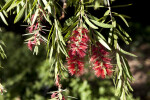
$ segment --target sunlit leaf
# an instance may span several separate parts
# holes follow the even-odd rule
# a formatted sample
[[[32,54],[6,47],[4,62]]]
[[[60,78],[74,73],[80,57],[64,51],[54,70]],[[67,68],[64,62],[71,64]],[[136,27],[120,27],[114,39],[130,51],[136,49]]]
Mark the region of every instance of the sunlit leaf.
[[[8,25],[8,24],[2,12],[0,12],[0,16],[3,22],[7,25]]]
[[[91,19],[92,22],[96,25],[103,28],[111,28],[114,27],[110,24],[102,23]]]
[[[109,50],[111,50],[111,49],[107,42],[100,37],[98,35],[98,41],[105,47]]]
[[[32,22],[32,26],[34,24],[38,16],[39,10],[38,8],[35,12]]]
[[[7,12],[8,12],[14,8],[15,7],[19,5],[22,1],[23,0],[14,0],[12,4],[11,4],[7,10]]]
[[[97,27],[89,21],[89,19],[84,16],[85,17],[83,17],[86,22],[90,27],[94,29],[98,29],[98,27]]]
[[[0,11],[0,12],[7,9],[12,3],[14,0],[7,0],[7,1],[3,7]]]
[[[26,6],[25,4],[24,6],[19,12],[16,16],[14,22],[15,23],[17,23],[22,17],[24,13]]]

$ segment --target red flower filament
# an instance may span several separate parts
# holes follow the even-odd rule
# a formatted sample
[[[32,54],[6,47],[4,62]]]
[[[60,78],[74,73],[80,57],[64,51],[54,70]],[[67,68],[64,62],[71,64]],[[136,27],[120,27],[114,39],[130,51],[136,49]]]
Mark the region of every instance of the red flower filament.
[[[105,78],[107,74],[108,75],[111,76],[112,72],[112,66],[110,61],[112,60],[109,58],[108,59],[109,52],[107,52],[103,46],[99,43],[96,43],[96,47],[94,44],[92,47],[92,54],[90,59],[91,65],[92,63],[93,69],[94,71],[96,76],[98,77]]]
[[[70,43],[68,44],[69,50],[68,55],[70,56],[67,59],[68,69],[70,74],[73,75],[77,75],[79,76],[83,74],[84,70],[84,62],[83,60],[86,54],[86,50],[87,52],[89,38],[87,34],[88,32],[88,30],[84,28],[79,28],[77,29],[72,32],[72,36],[70,38]]]

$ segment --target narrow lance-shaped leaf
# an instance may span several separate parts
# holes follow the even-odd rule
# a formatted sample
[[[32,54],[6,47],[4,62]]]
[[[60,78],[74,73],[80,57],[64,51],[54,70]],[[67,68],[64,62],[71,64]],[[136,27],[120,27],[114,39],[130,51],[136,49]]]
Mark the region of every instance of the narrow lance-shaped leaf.
[[[34,24],[37,18],[39,11],[39,9],[37,9],[35,13],[32,21],[32,26]]]
[[[113,26],[109,24],[103,23],[90,19],[94,24],[100,27],[105,28],[113,28]]]
[[[89,19],[84,16],[83,17],[85,21],[90,27],[94,29],[98,29],[98,27],[97,27],[89,21]]]
[[[123,20],[125,24],[129,27],[129,25],[125,18],[120,14],[117,15]]]
[[[29,18],[33,10],[37,3],[37,0],[34,0],[34,2],[32,6],[32,8],[24,20],[25,21]]]
[[[120,100],[126,100],[125,90],[123,88],[121,95]]]
[[[15,18],[14,23],[17,23],[22,17],[24,13],[26,7],[26,3],[24,6],[19,12]]]
[[[116,27],[116,21],[114,17],[112,17],[112,24],[115,29]]]
[[[122,81],[123,80],[119,79],[115,93],[116,96],[119,96],[121,92]]]
[[[106,41],[105,41],[100,37],[98,35],[98,41],[105,47],[109,50],[111,50],[111,49]]]
[[[3,22],[7,25],[8,25],[8,24],[2,12],[0,12],[0,16]]]
[[[35,53],[37,56],[38,52],[38,46],[35,46],[33,54]]]
[[[133,77],[132,79],[132,75],[130,71],[130,67],[128,66],[127,61],[126,63],[124,57],[121,56],[122,60],[124,66],[123,66],[125,70],[125,72],[130,80],[132,81]]]
[[[66,45],[64,41],[63,37],[61,33],[61,30],[58,25],[58,22],[55,18],[55,22],[56,32],[59,34],[57,34],[61,42],[65,45]]]
[[[118,26],[120,31],[131,41],[132,41],[131,37],[129,35],[121,26],[117,24],[117,26]]]
[[[118,37],[114,32],[113,34],[114,44],[114,48],[117,49],[117,48],[118,42],[117,44]]]
[[[131,53],[124,50],[120,48],[120,52],[127,55],[134,57],[138,57],[137,56]]]
[[[121,32],[117,29],[115,29],[115,30],[117,34],[117,36],[119,36],[128,46],[129,44],[129,42],[127,38],[121,34]]]
[[[48,0],[42,0],[45,6],[48,10],[49,13],[51,13],[51,7],[47,1]]]
[[[102,39],[106,41],[105,37],[99,32],[95,30],[93,31],[98,34]]]
[[[111,46],[113,43],[113,28],[111,28],[109,32],[108,41],[108,42]]]
[[[7,12],[8,12],[14,8],[15,7],[19,5],[22,1],[23,0],[16,0],[18,1],[14,0],[12,4],[11,4],[7,10]]]
[[[6,9],[12,4],[13,0],[7,0],[7,1],[3,7],[0,11],[1,12]]]
[[[118,79],[121,79],[122,73],[122,68],[120,58],[119,53],[116,53],[117,67],[118,65],[119,71]]]

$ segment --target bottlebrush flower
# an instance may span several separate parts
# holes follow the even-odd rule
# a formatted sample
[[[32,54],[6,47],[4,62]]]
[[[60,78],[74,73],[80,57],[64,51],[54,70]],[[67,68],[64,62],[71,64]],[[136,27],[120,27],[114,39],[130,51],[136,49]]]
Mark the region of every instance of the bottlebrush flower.
[[[53,94],[52,92],[51,99],[55,98],[55,100],[66,100],[64,96],[61,97],[63,98],[59,98],[59,93],[58,92],[54,92]]]
[[[28,43],[28,47],[32,52],[33,45],[34,47],[37,43],[37,38],[36,40],[37,36],[35,33],[34,37],[35,35],[34,40],[34,41],[29,40]]]
[[[69,41],[70,41],[68,45],[69,51],[68,53],[69,57],[67,59],[68,69],[70,74],[73,75],[77,75],[79,76],[83,74],[84,68],[84,63],[83,58],[85,57],[87,49],[88,49],[88,43],[89,39],[88,34],[88,30],[84,28],[78,28],[72,32],[72,36],[71,36]]]
[[[33,44],[32,43],[30,39],[28,42],[28,48],[32,51]]]
[[[37,45],[35,46],[40,45],[40,43],[42,40],[43,42],[42,37],[40,33],[41,32],[46,33],[41,29],[43,29],[42,25],[44,14],[45,13],[42,13],[45,11],[43,10],[43,12],[41,12],[39,10],[38,14],[39,12],[38,16],[35,16],[35,14],[33,14],[30,20],[31,20],[31,23],[29,23],[30,25],[27,29],[29,32],[30,35],[31,33],[34,34],[35,38],[31,38],[28,42],[28,48],[32,51],[33,46]],[[42,8],[40,6],[38,7],[42,10]],[[34,24],[33,22],[34,19]],[[31,24],[32,22],[32,26]]]
[[[111,58],[110,60],[109,56],[108,58],[109,52],[107,52],[103,46],[99,43],[97,41],[96,45],[92,45],[92,54],[90,60],[91,65],[92,63],[93,69],[94,71],[96,76],[98,77],[105,78],[107,74],[108,75],[111,76],[112,72]]]
[[[0,82],[0,93],[3,94],[3,92],[7,92],[4,88]]]

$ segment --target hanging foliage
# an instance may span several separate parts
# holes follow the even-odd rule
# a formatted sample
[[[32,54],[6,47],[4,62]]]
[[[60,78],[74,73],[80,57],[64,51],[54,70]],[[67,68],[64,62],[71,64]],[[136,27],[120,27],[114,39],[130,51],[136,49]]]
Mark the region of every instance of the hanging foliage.
[[[62,95],[63,90],[60,82],[60,78],[65,78],[63,72],[66,71],[72,76],[75,75],[79,77],[84,74],[85,62],[89,62],[91,68],[94,72],[97,77],[103,79],[108,76],[112,78],[116,90],[115,94],[120,97],[121,100],[125,100],[130,91],[134,91],[133,90],[129,83],[133,81],[133,77],[130,71],[130,67],[126,58],[125,59],[125,55],[136,57],[136,55],[130,53],[124,50],[120,46],[120,40],[122,40],[127,46],[132,40],[129,35],[122,27],[117,21],[118,17],[122,20],[127,27],[129,27],[128,23],[125,18],[129,18],[128,16],[121,14],[112,11],[112,6],[113,0],[5,0],[6,2],[0,1],[0,17],[7,26],[8,24],[5,18],[8,17],[7,14],[9,12],[15,14],[14,24],[21,20],[23,18],[27,25],[23,25],[27,27],[28,33],[23,35],[28,37],[25,41],[28,47],[33,53],[38,54],[38,48],[41,43],[45,43],[47,50],[47,56],[49,60],[51,67],[53,67],[55,76],[56,86],[58,87],[58,91],[54,91],[51,96],[52,100],[65,100],[66,97]],[[95,16],[89,11],[92,7],[92,11],[98,10],[102,15],[101,8],[106,11],[100,18]],[[67,16],[70,11],[74,13],[71,17]],[[125,5],[113,6],[116,7],[125,7]],[[3,58],[6,55],[1,54]],[[46,25],[44,23],[48,23],[48,26]],[[69,10],[74,10],[73,12]],[[3,49],[0,50],[3,51]]]

